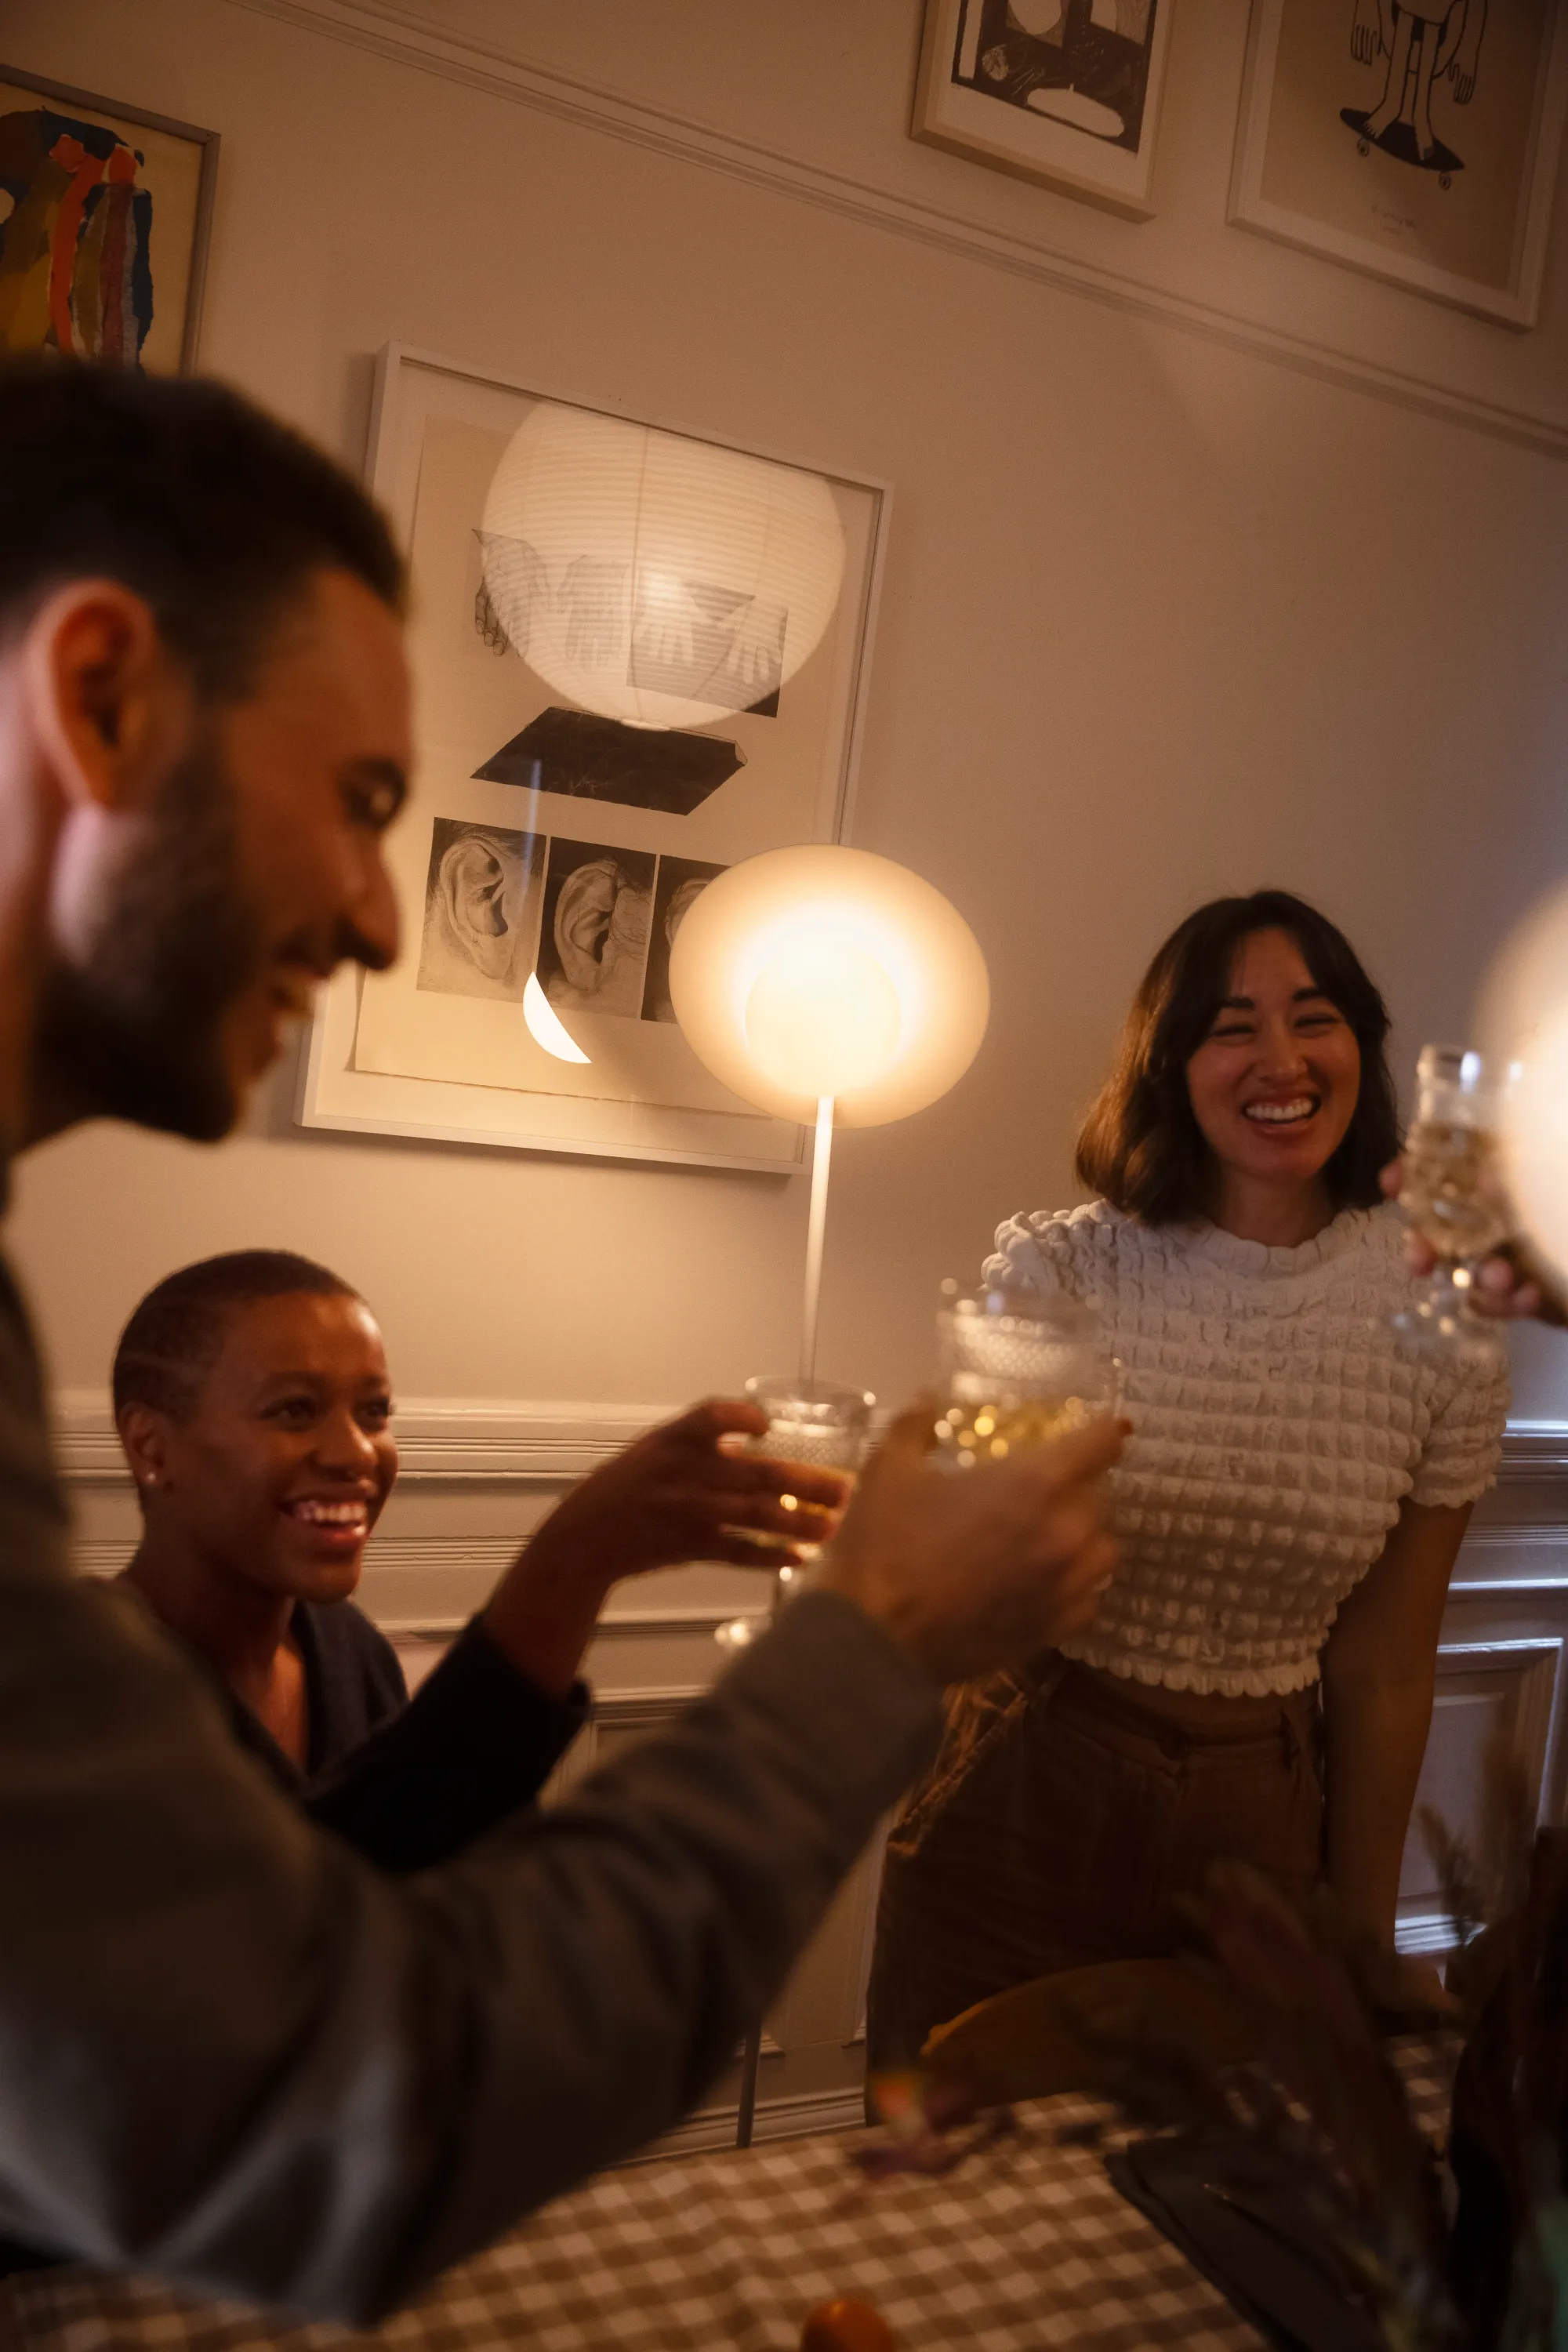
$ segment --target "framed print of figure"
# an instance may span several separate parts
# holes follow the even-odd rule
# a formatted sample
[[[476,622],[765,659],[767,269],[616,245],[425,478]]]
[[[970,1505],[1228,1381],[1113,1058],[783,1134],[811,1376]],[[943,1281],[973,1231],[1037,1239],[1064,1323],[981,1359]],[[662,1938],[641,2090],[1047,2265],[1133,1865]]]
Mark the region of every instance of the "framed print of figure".
[[[1535,324],[1568,90],[1568,14],[1552,0],[1255,0],[1231,197],[1230,219],[1298,247],[1519,329]]]
[[[1153,147],[1173,0],[927,0],[911,132],[916,138],[1136,219],[1150,216]]]
[[[732,863],[774,846],[841,838],[848,811],[888,497],[884,487],[611,413],[393,345],[380,357],[370,475],[409,552],[417,735],[415,790],[387,844],[401,913],[405,952],[391,973],[343,972],[321,993],[296,1110],[300,1124],[544,1150],[784,1172],[804,1164],[803,1130],[743,1104],[700,1066],[673,1016],[667,975],[674,934],[703,887]],[[708,555],[651,564],[648,509],[632,529],[616,499],[649,497],[656,478],[691,500],[719,537]],[[751,488],[767,499],[768,590],[724,572]],[[788,510],[815,529],[829,568],[778,570]],[[563,490],[559,453],[591,460]]]
[[[219,143],[218,135],[0,66],[0,352],[52,350],[102,362],[172,373],[191,371],[195,361]]]

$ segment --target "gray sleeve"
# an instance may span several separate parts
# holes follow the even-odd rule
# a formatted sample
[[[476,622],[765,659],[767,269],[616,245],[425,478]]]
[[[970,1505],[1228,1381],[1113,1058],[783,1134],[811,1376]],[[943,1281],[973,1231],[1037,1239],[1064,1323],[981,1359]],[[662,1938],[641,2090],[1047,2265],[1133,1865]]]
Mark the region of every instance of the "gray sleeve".
[[[365,2323],[548,2198],[670,2126],[698,2099],[776,1989],[880,1813],[931,1755],[939,1716],[935,1688],[857,1610],[833,1596],[808,1596],[678,1724],[595,1776],[569,1805],[503,1824],[444,1869],[393,1880],[304,1820],[236,1746],[211,1696],[163,1637],[92,1590],[0,1552],[0,2233],[201,2288]]]

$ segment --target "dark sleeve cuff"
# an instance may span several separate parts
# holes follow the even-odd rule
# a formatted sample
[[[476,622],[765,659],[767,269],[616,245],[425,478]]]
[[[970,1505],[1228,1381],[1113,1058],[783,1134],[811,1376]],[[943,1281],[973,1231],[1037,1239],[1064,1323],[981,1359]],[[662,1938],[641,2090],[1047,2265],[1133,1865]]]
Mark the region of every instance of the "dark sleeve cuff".
[[[408,1873],[445,1862],[536,1796],[588,1717],[588,1692],[580,1682],[564,1701],[552,1700],[510,1665],[476,1619],[458,1639],[402,1713],[311,1789],[308,1802],[311,1815],[384,1870]]]

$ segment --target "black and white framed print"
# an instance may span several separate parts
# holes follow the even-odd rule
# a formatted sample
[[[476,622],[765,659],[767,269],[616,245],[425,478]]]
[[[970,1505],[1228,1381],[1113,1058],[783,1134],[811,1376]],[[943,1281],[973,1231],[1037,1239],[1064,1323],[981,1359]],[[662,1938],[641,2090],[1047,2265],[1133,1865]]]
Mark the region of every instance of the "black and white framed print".
[[[802,1129],[741,1102],[700,1065],[673,1016],[667,975],[675,932],[704,887],[729,866],[768,848],[842,838],[848,814],[888,499],[884,486],[751,450],[811,508],[833,541],[837,592],[821,593],[805,657],[785,660],[789,615],[763,594],[741,598],[713,577],[654,578],[580,551],[567,562],[540,531],[498,530],[497,486],[508,451],[599,431],[612,413],[394,346],[381,358],[369,470],[409,552],[417,761],[415,790],[386,845],[400,905],[404,953],[390,973],[342,972],[321,995],[302,1069],[296,1115],[302,1125],[716,1167],[787,1171],[803,1164]],[[654,434],[679,468],[696,451],[723,509],[738,446],[621,417]],[[682,723],[647,724],[649,709]]]
[[[1149,217],[1155,136],[1173,0],[927,0],[911,133],[914,137],[1133,218]]]

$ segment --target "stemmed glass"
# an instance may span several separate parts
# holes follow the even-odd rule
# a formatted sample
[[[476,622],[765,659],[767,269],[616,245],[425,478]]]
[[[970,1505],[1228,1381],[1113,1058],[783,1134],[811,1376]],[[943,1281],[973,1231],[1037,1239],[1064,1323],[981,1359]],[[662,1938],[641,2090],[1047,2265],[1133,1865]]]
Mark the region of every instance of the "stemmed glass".
[[[792,1375],[755,1376],[745,1382],[745,1397],[769,1415],[766,1433],[745,1440],[745,1454],[854,1474],[864,1456],[875,1397],[869,1392]],[[748,1645],[766,1629],[801,1573],[786,1566],[776,1570],[767,1613],[730,1620],[716,1628],[715,1640],[731,1653]],[[820,1547],[798,1544],[804,1566],[809,1566]],[[758,1543],[772,1542],[772,1538],[756,1537]]]
[[[1497,1129],[1511,1071],[1494,1058],[1458,1046],[1427,1044],[1418,1057],[1416,1113],[1405,1139],[1399,1204],[1409,1223],[1436,1255],[1433,1272],[1416,1285],[1413,1299],[1389,1318],[1405,1344],[1417,1353],[1443,1360],[1494,1358],[1501,1346],[1495,1329],[1475,1313],[1471,1299],[1477,1268],[1510,1236],[1513,1223],[1501,1174]]]
[[[937,1324],[945,1409],[936,1426],[939,1465],[960,1471],[1054,1439],[1118,1410],[1121,1370],[1094,1310],[1064,1292],[1040,1294],[1003,1284],[963,1296],[951,1280],[942,1285]]]

